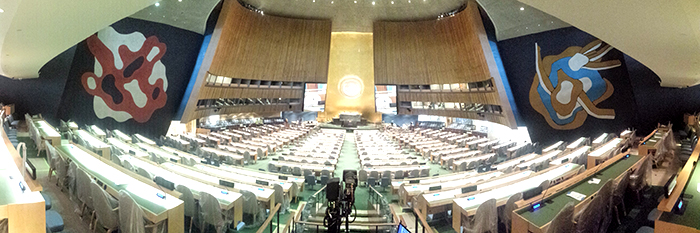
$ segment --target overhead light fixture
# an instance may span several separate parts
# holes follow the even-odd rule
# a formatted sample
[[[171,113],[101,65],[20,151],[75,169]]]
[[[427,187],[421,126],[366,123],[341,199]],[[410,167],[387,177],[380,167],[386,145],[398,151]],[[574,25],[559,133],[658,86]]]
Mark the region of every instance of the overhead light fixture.
[[[372,5],[375,5],[375,2],[373,0]]]
[[[334,4],[334,1],[331,1],[331,4]]]
[[[182,2],[182,0],[178,0],[178,2]]]
[[[160,4],[161,3],[157,2],[155,4],[156,7],[160,6]]]
[[[408,3],[412,3],[410,2],[412,1],[408,0]]]
[[[354,1],[354,3],[357,3],[357,1]]]
[[[525,8],[524,7],[520,7],[520,10],[523,11],[524,11]]]
[[[0,8],[0,13],[4,13],[4,10]]]
[[[394,1],[391,1],[391,4],[394,4]]]

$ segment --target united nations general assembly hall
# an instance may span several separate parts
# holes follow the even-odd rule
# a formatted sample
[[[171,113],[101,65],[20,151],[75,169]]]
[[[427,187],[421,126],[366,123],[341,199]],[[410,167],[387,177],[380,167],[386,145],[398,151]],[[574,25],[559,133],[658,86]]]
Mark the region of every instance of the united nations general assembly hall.
[[[700,0],[655,1],[431,0],[0,0],[0,233],[512,233],[700,233],[700,168],[696,171],[700,149]]]

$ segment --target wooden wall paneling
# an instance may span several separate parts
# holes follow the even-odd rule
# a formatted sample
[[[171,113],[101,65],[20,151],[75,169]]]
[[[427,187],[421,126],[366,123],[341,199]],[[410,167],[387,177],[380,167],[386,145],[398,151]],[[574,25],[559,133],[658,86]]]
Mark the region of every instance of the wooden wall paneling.
[[[206,86],[202,88],[201,96],[200,94],[199,99],[206,99],[229,98],[297,98],[301,99],[303,96],[303,89],[287,89],[245,88],[220,87],[210,86]]]
[[[471,11],[465,10],[452,17],[436,20],[401,22],[378,21],[374,23],[375,79],[376,83],[409,84],[433,84],[467,82],[478,81],[490,78],[490,76],[478,36],[470,14],[475,14]]]
[[[398,114],[415,115],[433,115],[449,117],[467,118],[471,119],[484,120],[505,125],[507,125],[507,119],[502,115],[489,113],[485,113],[481,116],[475,112],[471,112],[454,110],[443,110],[421,109],[412,109],[409,111],[405,108],[399,108]]]
[[[412,101],[435,102],[447,102],[470,103],[490,104],[495,105],[500,105],[501,102],[497,93],[495,92],[481,92],[465,93],[457,92],[453,93],[447,92],[398,92],[398,98],[402,101]]]
[[[226,26],[221,36],[221,41],[213,60],[210,71],[212,74],[235,78],[254,79],[276,81],[291,81],[326,82],[328,69],[328,58],[330,44],[331,20],[323,20],[296,19],[257,14],[244,8],[238,4],[231,4],[231,14],[219,19],[225,21]]]

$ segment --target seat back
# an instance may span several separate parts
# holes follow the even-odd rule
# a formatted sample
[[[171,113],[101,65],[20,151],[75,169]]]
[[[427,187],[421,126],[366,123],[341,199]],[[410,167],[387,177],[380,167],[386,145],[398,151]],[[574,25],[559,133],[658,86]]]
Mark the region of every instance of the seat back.
[[[240,192],[244,201],[243,204],[243,212],[246,213],[253,214],[257,214],[259,210],[259,208],[256,196],[252,192],[245,190],[241,190]]]
[[[379,175],[378,171],[374,170],[372,170],[371,172],[370,170],[370,175],[368,175],[376,180],[379,176],[378,173]]]
[[[94,209],[91,191],[90,188],[90,184],[92,180],[82,168],[78,168],[76,172],[76,188],[78,199],[91,209]]]
[[[268,163],[268,171],[271,172],[278,172],[277,169],[277,168],[274,164],[270,163]]]
[[[498,216],[497,212],[496,199],[490,199],[480,204],[474,216],[474,224],[471,228],[473,232],[498,232]]]
[[[92,181],[89,185],[97,217],[104,227],[110,229],[114,228],[119,226],[119,215],[118,210],[112,207],[108,199],[107,194],[96,182]]]
[[[513,195],[512,195],[507,201],[503,209],[499,214],[499,218],[506,228],[506,232],[510,232],[510,229],[512,221],[511,222],[512,217],[512,213],[517,207],[518,206],[514,203],[522,199],[522,193],[518,193]]]
[[[420,172],[420,176],[423,177],[428,177],[430,172],[428,171],[430,171],[429,168],[424,168],[426,169],[422,169]]]
[[[404,170],[397,170],[395,173],[394,178],[397,179],[403,179],[404,176],[403,171]]]
[[[388,187],[391,183],[391,179],[388,177],[382,177],[380,182],[380,186],[384,188]]]
[[[367,185],[369,186],[373,186],[376,185],[376,177],[369,176],[371,177],[368,177],[367,181]]]
[[[140,233],[145,233],[144,220],[144,212],[140,207],[126,191],[121,190],[119,193],[119,223],[121,232]]]
[[[554,233],[569,232],[573,232],[574,230],[573,216],[574,212],[574,202],[569,202],[563,207],[550,223],[548,229],[547,227],[546,233]]]
[[[137,170],[137,174],[138,174],[144,177],[150,179],[148,180],[153,180],[153,179],[150,173],[144,169],[142,168],[138,168]]]
[[[600,210],[602,210],[601,218],[600,223],[599,232],[606,232],[612,220],[612,210],[613,202],[612,200],[614,188],[614,183],[612,180],[608,180],[601,188],[598,193],[601,200],[601,205],[598,211],[600,214]]]
[[[194,196],[189,188],[183,185],[177,185],[176,190],[177,191],[181,193],[181,195],[179,199],[183,201],[184,205],[184,215],[190,217],[194,217],[197,213],[197,206],[195,202]]]
[[[224,221],[219,201],[212,195],[206,192],[200,192],[199,202],[201,213],[201,220],[208,224],[215,225],[213,226],[219,227],[223,225]],[[245,213],[247,201],[242,202],[244,206],[243,209]],[[256,204],[258,203],[253,194],[253,202]],[[244,200],[246,200],[245,197],[244,195]]]
[[[383,171],[383,173],[382,178],[387,177],[387,178],[391,178],[391,176],[392,172],[388,170],[387,170]]]

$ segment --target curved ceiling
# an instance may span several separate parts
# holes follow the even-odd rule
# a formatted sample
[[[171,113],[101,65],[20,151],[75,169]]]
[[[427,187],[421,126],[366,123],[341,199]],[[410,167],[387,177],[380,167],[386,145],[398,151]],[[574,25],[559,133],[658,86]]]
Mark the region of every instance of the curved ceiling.
[[[327,19],[332,19],[332,31],[337,32],[345,31],[360,32],[372,32],[372,25],[374,21],[380,20],[397,21],[431,19],[437,19],[438,15],[455,10],[465,4],[468,0],[243,0],[258,9],[262,10],[264,14],[298,18]]]
[[[130,17],[154,22],[165,24],[186,30],[192,31],[200,34],[204,34],[206,27],[207,20],[212,11],[221,0],[160,0],[157,5],[155,4],[151,5],[141,10],[130,16]]]
[[[565,1],[543,0],[519,0],[522,2],[537,8],[597,37],[629,55],[651,69],[660,77],[662,86],[671,87],[685,87],[700,84],[700,1],[694,0],[678,0],[668,1],[646,0],[614,0]]]
[[[0,4],[1,11],[0,16],[0,74],[12,78],[36,78],[41,67],[52,58],[99,30],[156,2],[156,0],[80,0],[58,1],[32,0],[2,0]]]
[[[570,25],[553,16],[515,0],[476,0],[488,15],[494,25],[496,37],[499,41],[522,36],[571,26]]]

